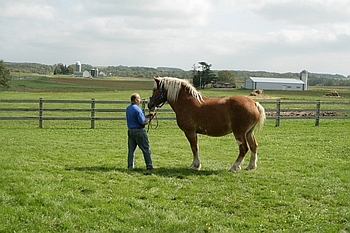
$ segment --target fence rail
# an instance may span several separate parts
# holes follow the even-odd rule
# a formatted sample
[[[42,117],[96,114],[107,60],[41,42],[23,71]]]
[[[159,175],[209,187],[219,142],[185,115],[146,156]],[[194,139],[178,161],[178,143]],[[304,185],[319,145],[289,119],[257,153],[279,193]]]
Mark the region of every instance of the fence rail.
[[[11,104],[11,106],[0,108],[0,120],[37,120],[39,123],[39,128],[43,128],[43,122],[47,120],[83,120],[90,121],[90,127],[95,129],[95,121],[100,120],[125,120],[125,114],[117,116],[98,116],[98,113],[125,113],[125,108],[129,103],[129,101],[119,100],[97,100],[93,99],[89,100],[48,100],[41,98],[38,100],[0,100],[0,103]],[[275,101],[262,101],[260,102],[265,108],[267,119],[275,119],[276,122],[275,127],[279,126],[281,119],[315,119],[315,125],[318,126],[321,119],[350,119],[350,101],[344,101],[284,101],[279,100]],[[157,119],[159,120],[175,120],[174,111],[170,108],[165,107],[157,111],[166,115]],[[83,116],[48,116],[43,114],[50,112],[66,112],[87,113]],[[72,108],[65,105],[69,104],[88,104],[89,107],[81,108]],[[37,104],[37,107],[13,107],[13,104]],[[146,113],[147,100],[141,100],[141,107]],[[17,112],[34,112],[35,115],[26,116]],[[64,104],[64,107],[57,107],[57,104]],[[123,105],[123,108],[114,108],[119,105]],[[110,107],[100,108],[96,108],[105,105]],[[326,106],[329,108],[322,108]],[[301,106],[299,109],[297,106]]]
[[[275,125],[276,127],[280,125],[280,119],[315,119],[315,126],[318,126],[320,122],[320,119],[350,119],[350,101],[287,101],[282,101],[279,99],[276,101],[262,101],[260,102],[263,106],[272,104],[276,106],[273,108],[265,108],[267,119],[275,119],[276,121]],[[338,107],[325,109],[323,107],[324,105],[327,106],[333,105]],[[282,109],[281,105],[288,106]],[[303,106],[300,108],[296,108],[296,106]],[[339,107],[340,105],[342,108]],[[307,106],[307,108],[304,107]]]

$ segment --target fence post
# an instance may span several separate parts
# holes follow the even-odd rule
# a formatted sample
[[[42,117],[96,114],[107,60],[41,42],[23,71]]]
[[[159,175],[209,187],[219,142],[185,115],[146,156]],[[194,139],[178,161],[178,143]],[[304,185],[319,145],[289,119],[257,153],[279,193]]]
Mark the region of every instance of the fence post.
[[[142,110],[145,115],[146,104],[147,100],[145,99],[143,99],[142,102]]]
[[[319,126],[320,116],[320,109],[321,101],[319,100],[317,100],[316,105],[316,109],[315,118],[316,118],[315,122],[315,126]]]
[[[41,98],[39,98],[39,128],[42,128],[43,126],[43,99]]]
[[[281,100],[279,99],[277,100],[276,111],[276,120],[275,127],[278,127],[280,124],[280,110]]]
[[[93,97],[91,100],[91,129],[94,129],[95,125],[95,100]]]

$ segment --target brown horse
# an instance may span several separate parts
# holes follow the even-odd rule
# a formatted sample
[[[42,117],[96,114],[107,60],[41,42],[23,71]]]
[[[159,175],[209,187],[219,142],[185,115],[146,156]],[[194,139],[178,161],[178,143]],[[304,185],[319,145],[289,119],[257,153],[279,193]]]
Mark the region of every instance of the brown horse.
[[[197,133],[215,137],[227,135],[232,132],[239,146],[239,155],[235,162],[229,171],[237,171],[241,169],[240,166],[248,150],[252,150],[249,164],[245,170],[255,169],[257,166],[257,150],[258,144],[254,135],[254,128],[257,126],[261,127],[265,119],[265,110],[260,104],[245,96],[235,96],[219,98],[210,98],[203,96],[190,84],[185,80],[167,77],[154,78],[155,82],[153,93],[148,104],[148,108],[152,111],[157,107],[161,107],[167,101],[172,108],[176,115],[177,123],[179,127],[185,134],[190,144],[193,155],[193,161],[189,168],[199,170],[201,165],[198,153],[198,142]]]

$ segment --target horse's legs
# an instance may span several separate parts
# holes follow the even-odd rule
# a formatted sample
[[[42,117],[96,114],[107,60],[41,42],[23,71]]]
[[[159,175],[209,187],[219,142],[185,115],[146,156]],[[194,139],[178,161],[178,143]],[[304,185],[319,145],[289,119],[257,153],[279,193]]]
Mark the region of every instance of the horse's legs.
[[[240,164],[243,162],[246,152],[247,154],[248,148],[248,147],[245,135],[243,134],[237,135],[239,134],[236,134],[234,135],[236,139],[239,146],[239,155],[236,160],[232,167],[228,170],[232,172],[239,171],[241,168]]]
[[[199,170],[201,169],[201,165],[198,153],[198,137],[196,132],[185,132],[185,134],[190,144],[191,149],[193,154],[193,161],[191,165],[190,164],[190,168],[195,170]]]
[[[246,170],[250,170],[258,168],[257,167],[257,160],[258,162],[257,150],[258,144],[255,138],[253,130],[252,130],[248,132],[246,136],[249,147],[251,151],[251,155],[249,164],[246,168]]]

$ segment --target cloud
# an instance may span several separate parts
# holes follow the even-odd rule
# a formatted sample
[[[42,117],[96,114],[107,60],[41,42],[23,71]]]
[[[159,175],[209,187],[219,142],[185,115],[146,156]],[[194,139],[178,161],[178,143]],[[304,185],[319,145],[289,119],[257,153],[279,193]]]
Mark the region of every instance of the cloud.
[[[12,2],[10,3],[6,1],[7,2],[1,3],[3,4],[1,12],[1,18],[9,19],[14,20],[18,19],[19,20],[52,20],[54,17],[54,8],[48,5],[30,4],[29,5],[23,2]]]
[[[277,20],[292,24],[297,24],[308,25],[332,22],[349,22],[350,5],[348,0],[340,0],[336,1],[330,0],[263,0],[259,1],[249,0],[235,0],[231,1],[225,1],[225,4],[230,4],[233,9],[238,9],[262,16],[268,20]]]
[[[130,0],[128,1],[88,1],[83,5],[79,3],[79,7],[73,5],[72,10],[90,16],[88,17],[103,18],[117,18],[121,20],[129,27],[136,28],[144,30],[156,28],[174,28],[203,25],[207,22],[207,15],[211,8],[211,2],[207,0],[202,1],[196,0],[192,1],[180,0],[152,0],[140,1]]]
[[[335,1],[325,0],[195,0],[146,0],[142,1],[130,0],[126,1],[116,0],[64,0],[60,1],[48,0],[36,0],[30,1],[22,0],[10,1],[0,0],[0,16],[2,31],[0,35],[0,59],[12,61],[24,61],[51,64],[60,62],[70,64],[77,60],[94,65],[108,65],[173,66],[191,70],[192,64],[202,60],[212,64],[214,69],[240,69],[255,70],[259,69],[279,72],[306,69],[348,74],[350,70],[344,59],[349,61],[350,31],[350,4],[348,0]]]

